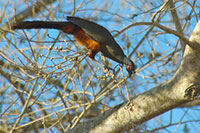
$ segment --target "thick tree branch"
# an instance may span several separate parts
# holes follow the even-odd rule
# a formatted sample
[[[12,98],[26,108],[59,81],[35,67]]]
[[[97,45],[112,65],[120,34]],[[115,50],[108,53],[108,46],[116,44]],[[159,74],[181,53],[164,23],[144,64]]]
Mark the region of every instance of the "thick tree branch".
[[[200,77],[200,59],[199,61],[200,55],[198,49],[194,50],[187,45],[186,47],[181,65],[175,74],[172,79],[144,93],[139,95],[133,99],[129,102],[122,105],[119,105],[112,109],[102,114],[91,120],[81,124],[73,129],[72,132],[77,132],[81,131],[90,132],[119,132],[123,131],[128,130],[151,119],[152,118],[161,114],[169,110],[182,105],[182,104],[195,99],[199,95],[200,91],[200,87],[199,83]],[[200,21],[195,28],[192,34],[189,42],[192,44],[194,43],[198,45],[200,44]],[[157,26],[162,28],[160,29],[166,29],[158,24],[154,24]]]
[[[180,108],[185,108],[199,106],[200,104],[200,99],[199,98],[192,101],[185,103],[180,106]]]

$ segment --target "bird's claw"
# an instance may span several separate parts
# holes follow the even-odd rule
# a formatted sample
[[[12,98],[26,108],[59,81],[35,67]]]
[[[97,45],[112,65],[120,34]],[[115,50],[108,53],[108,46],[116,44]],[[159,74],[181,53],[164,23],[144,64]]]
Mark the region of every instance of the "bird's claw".
[[[108,65],[104,65],[104,73],[108,73],[111,69],[112,73],[113,76],[115,73],[115,69],[112,68],[107,66]]]

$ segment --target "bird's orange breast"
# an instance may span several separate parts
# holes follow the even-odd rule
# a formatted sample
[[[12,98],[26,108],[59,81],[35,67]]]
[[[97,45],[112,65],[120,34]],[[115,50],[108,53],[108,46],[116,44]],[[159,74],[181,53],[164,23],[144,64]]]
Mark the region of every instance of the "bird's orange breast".
[[[95,41],[96,40],[93,40],[87,36],[85,32],[81,29],[79,30],[75,33],[73,34],[76,40],[77,41],[82,45],[93,51],[99,51],[100,49],[100,43]]]

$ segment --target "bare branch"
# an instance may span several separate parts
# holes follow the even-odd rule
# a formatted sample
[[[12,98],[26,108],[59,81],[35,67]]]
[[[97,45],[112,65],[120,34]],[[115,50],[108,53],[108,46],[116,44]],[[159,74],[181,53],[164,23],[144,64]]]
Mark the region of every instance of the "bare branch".
[[[0,41],[5,33],[10,31],[10,27],[9,29],[11,23],[14,23],[16,21],[21,21],[29,17],[34,16],[34,14],[41,12],[46,6],[54,2],[56,0],[44,0],[40,1],[37,1],[37,2],[32,5],[34,6],[29,7],[18,14],[13,18],[12,18],[2,25],[0,29]]]
[[[116,36],[120,34],[130,28],[134,26],[141,25],[150,25],[155,26],[161,29],[166,32],[174,35],[180,38],[181,39],[192,48],[195,50],[200,50],[200,48],[199,43],[198,45],[195,41],[193,42],[191,41],[185,37],[184,36],[184,35],[176,31],[166,27],[156,22],[152,23],[153,22],[135,22],[137,23],[133,23],[124,28],[117,34],[116,35]]]
[[[176,27],[177,31],[183,35],[183,30],[181,24],[179,20],[179,18],[177,14],[175,6],[173,0],[169,0],[169,4],[171,11],[172,17]],[[185,45],[184,41],[180,40],[180,41],[181,46],[183,53],[185,49]]]

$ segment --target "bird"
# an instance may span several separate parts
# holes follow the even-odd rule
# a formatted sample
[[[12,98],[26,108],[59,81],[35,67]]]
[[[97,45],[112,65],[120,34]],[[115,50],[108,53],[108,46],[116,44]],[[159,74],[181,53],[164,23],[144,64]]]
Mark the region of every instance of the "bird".
[[[95,55],[99,52],[100,52],[106,57],[120,64],[122,64],[126,66],[126,70],[128,71],[129,75],[130,76],[135,73],[136,66],[132,60],[125,55],[122,49],[119,45],[115,40],[111,33],[104,27],[92,21],[77,17],[73,16],[67,16],[67,21],[27,21],[17,22],[12,24],[11,27],[12,30],[21,29],[55,29],[60,30],[65,33],[73,35],[76,41],[81,45],[87,47],[90,51],[89,57],[93,60],[95,60]]]

